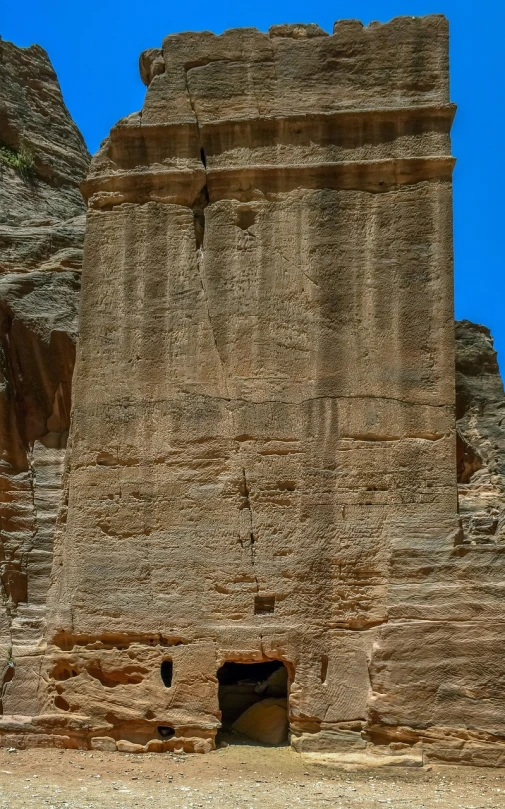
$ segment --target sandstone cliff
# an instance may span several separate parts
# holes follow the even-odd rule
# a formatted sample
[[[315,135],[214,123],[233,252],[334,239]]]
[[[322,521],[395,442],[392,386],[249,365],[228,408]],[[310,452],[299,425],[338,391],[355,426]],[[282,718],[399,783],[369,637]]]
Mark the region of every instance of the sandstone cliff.
[[[142,57],[140,70],[149,89],[143,113],[120,121],[96,158],[84,188],[91,201],[87,278],[75,406],[69,520],[55,565],[52,628],[42,637],[70,409],[84,207],[77,187],[89,162],[86,149],[65,108],[49,61],[41,49],[0,44],[0,362],[1,634],[0,683],[2,744],[106,745],[107,749],[207,749],[219,722],[222,662],[284,661],[290,678],[290,727],[301,749],[392,744],[392,752],[424,744],[427,756],[446,761],[505,762],[500,658],[495,653],[501,622],[505,484],[505,399],[489,330],[464,321],[456,324],[459,507],[462,529],[457,531],[453,408],[454,378],[449,226],[439,211],[450,212],[448,130],[454,109],[446,103],[446,28],[440,17],[365,28],[351,22],[337,24],[332,38],[311,26],[274,27],[269,36],[250,31],[174,36]],[[382,88],[383,64],[399,63],[398,99]]]
[[[86,146],[63,101],[57,78],[46,53],[37,44],[24,49],[0,40],[0,502],[1,514],[0,559],[1,600],[0,613],[0,642],[3,647],[0,674],[0,712],[28,711],[33,681],[26,688],[26,705],[9,705],[8,682],[14,677],[14,660],[33,655],[42,639],[46,598],[52,559],[53,532],[61,487],[63,457],[69,426],[71,380],[74,362],[85,217],[85,206],[78,187],[90,164]],[[36,671],[36,663],[25,666],[25,671]]]

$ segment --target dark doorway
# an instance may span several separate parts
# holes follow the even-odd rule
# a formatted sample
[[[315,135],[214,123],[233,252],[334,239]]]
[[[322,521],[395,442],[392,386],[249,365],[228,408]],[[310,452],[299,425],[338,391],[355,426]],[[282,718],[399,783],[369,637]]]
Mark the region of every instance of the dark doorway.
[[[225,736],[227,742],[251,739],[257,742],[268,744],[282,744],[286,742],[288,729],[287,718],[288,674],[287,669],[281,661],[272,660],[260,663],[247,663],[227,662],[218,671],[217,676],[219,684],[219,705],[221,712],[221,737]]]

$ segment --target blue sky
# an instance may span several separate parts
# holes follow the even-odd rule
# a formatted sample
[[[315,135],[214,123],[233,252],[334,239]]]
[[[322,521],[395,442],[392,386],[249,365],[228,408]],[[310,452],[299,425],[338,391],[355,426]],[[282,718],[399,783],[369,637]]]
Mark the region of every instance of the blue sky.
[[[25,0],[21,3],[4,0],[0,14],[0,35],[22,47],[37,42],[47,50],[57,72],[68,107],[93,153],[116,120],[141,107],[145,91],[138,74],[138,56],[144,48],[160,46],[165,34],[185,30],[211,30],[218,33],[230,27],[253,26],[263,30],[279,22],[316,22],[330,33],[335,19],[351,18],[386,21],[395,16],[444,13],[451,23],[451,94],[459,109],[453,129],[453,152],[458,160],[454,177],[454,213],[456,316],[479,322],[491,327],[503,369],[505,369],[505,285],[503,235],[505,175],[505,61],[504,56],[505,0],[339,0],[333,4],[323,0],[275,0],[246,3],[217,0],[171,4],[165,0],[120,0]]]

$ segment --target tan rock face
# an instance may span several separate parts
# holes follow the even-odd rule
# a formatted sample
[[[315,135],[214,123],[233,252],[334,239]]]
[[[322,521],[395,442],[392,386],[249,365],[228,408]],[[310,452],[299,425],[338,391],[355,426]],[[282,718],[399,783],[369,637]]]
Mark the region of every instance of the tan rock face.
[[[14,270],[33,266],[28,254],[35,253],[33,260],[39,266],[51,252],[46,231],[42,230],[38,239],[33,232],[13,232],[8,240],[3,225],[14,224],[22,228],[34,224],[56,225],[54,246],[63,247],[65,242],[65,221],[83,214],[83,202],[78,185],[86,173],[89,165],[89,155],[81,135],[65,107],[56,75],[45,51],[38,44],[21,49],[8,41],[0,41],[0,148],[16,153],[25,152],[33,163],[33,169],[28,178],[17,172],[0,156],[0,233],[2,252],[0,269],[5,272],[9,263]],[[75,240],[67,239],[72,247],[79,248]],[[16,244],[19,257],[16,262]],[[7,262],[4,252],[7,247]],[[31,251],[27,248],[31,241]]]
[[[290,673],[289,714],[293,734],[365,726],[374,696],[370,676],[374,646],[389,618],[394,545],[420,532],[452,547],[457,527],[454,451],[450,158],[446,22],[434,17],[368,28],[344,23],[329,37],[314,26],[282,26],[265,35],[253,30],[167,36],[161,53],[151,50],[142,60],[142,74],[149,87],[142,115],[120,121],[97,157],[84,187],[90,204],[68,487],[68,508],[55,560],[45,691],[39,710],[66,725],[82,722],[94,734],[146,747],[162,728],[174,729],[171,743],[199,736],[211,742],[221,720],[216,672],[225,661],[284,660]],[[159,674],[162,660],[171,659],[174,679],[168,688]],[[120,674],[133,666],[143,669],[134,683]],[[61,666],[76,675],[57,679]]]
[[[397,762],[427,759],[502,763],[505,735],[501,684],[505,674],[499,648],[503,575],[499,548],[462,542],[457,496],[452,285],[450,127],[454,110],[448,100],[447,21],[435,17],[396,19],[386,25],[338,22],[331,37],[316,26],[276,26],[267,35],[252,29],[171,36],[141,57],[141,75],[148,88],[144,109],[118,123],[94,160],[84,188],[89,203],[84,277],[67,482],[58,529],[49,604],[48,645],[36,694],[17,673],[7,685],[18,706],[0,721],[5,743],[79,746],[135,752],[211,749],[225,708],[221,672],[231,661],[248,671],[278,659],[288,669],[288,723],[295,748]],[[228,703],[262,713],[261,690],[236,676],[225,685]]]
[[[466,321],[456,322],[456,363],[458,450],[458,472],[460,513],[464,529],[462,539],[465,544],[499,545],[505,541],[505,394],[489,329]]]
[[[25,49],[0,40],[0,515],[1,519],[0,548],[0,712],[7,714],[37,714],[39,707],[37,696],[44,643],[46,601],[52,562],[54,528],[59,505],[64,455],[70,420],[71,379],[74,365],[85,206],[77,185],[87,169],[89,157],[83,141],[65,107],[54,71],[45,52],[38,45]]]

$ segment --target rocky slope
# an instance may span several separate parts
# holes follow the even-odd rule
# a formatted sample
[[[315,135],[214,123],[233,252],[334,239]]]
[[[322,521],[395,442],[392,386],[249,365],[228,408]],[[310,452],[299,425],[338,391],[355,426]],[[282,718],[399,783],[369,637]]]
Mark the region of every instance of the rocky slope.
[[[58,81],[47,54],[37,44],[24,49],[0,40],[0,520],[0,569],[2,604],[0,610],[0,641],[5,648],[0,708],[10,713],[16,708],[5,704],[15,656],[32,656],[42,638],[45,602],[52,557],[52,539],[61,483],[63,457],[69,423],[71,383],[77,332],[77,316],[85,216],[85,206],[78,187],[90,164],[87,148],[64,103]]]

